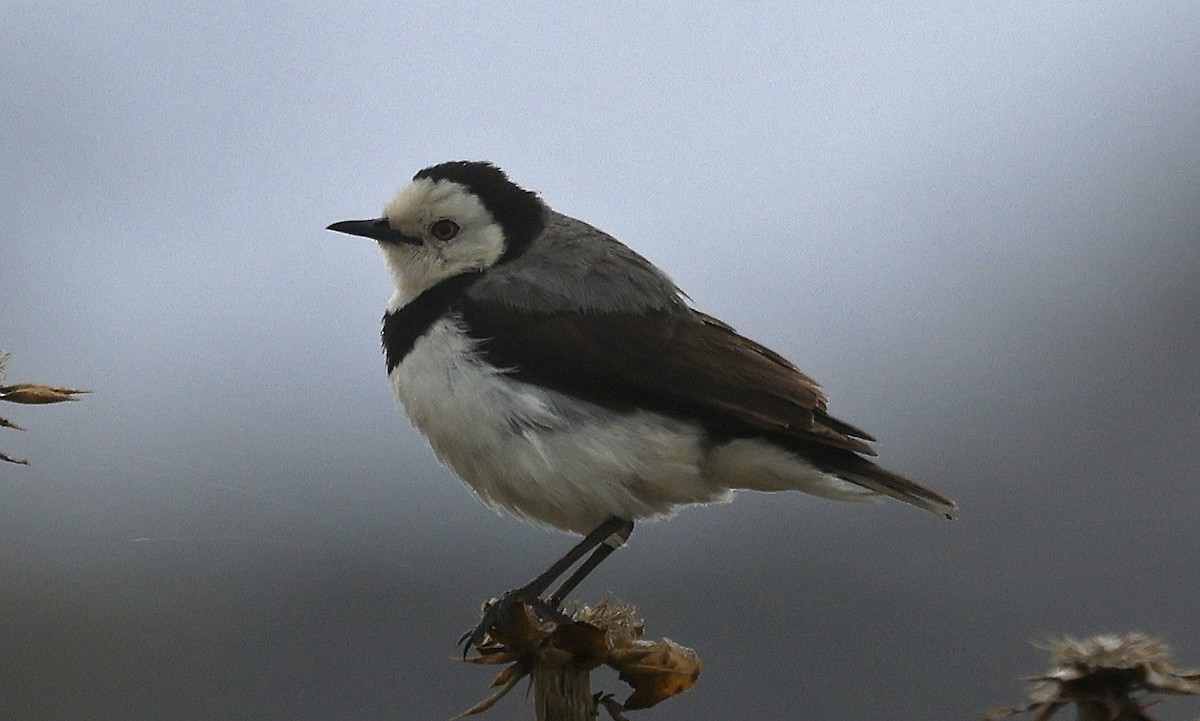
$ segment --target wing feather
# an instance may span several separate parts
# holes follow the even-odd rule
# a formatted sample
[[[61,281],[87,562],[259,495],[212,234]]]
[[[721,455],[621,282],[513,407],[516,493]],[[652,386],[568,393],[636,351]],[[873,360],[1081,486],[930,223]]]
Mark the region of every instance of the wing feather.
[[[826,414],[826,397],[818,383],[773,351],[741,335],[722,322],[699,312],[587,313],[517,311],[498,303],[467,298],[460,307],[465,322],[492,363],[506,368],[517,377],[584,397],[606,406],[627,410],[640,407],[696,419],[718,434],[731,436],[764,435],[874,456],[870,434]]]

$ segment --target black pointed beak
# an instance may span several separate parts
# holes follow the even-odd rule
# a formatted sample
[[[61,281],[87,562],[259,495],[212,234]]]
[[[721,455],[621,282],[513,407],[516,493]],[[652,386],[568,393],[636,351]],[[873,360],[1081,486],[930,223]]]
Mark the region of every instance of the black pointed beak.
[[[380,242],[403,243],[418,245],[422,245],[422,240],[417,237],[407,235],[391,228],[387,218],[378,218],[369,220],[356,220],[337,222],[328,226],[327,230],[370,238]]]

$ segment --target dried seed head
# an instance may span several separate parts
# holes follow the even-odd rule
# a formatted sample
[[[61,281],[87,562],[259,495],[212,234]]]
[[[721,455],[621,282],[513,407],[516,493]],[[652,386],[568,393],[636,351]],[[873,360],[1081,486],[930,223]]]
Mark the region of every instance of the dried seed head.
[[[70,387],[48,386],[39,384],[21,383],[9,385],[0,385],[0,401],[24,404],[39,404],[56,403],[77,400],[76,395],[90,392]],[[6,351],[0,350],[0,384],[4,380],[6,365],[11,355]],[[28,461],[0,453],[0,462],[24,465],[29,465]],[[21,426],[0,416],[0,428],[10,428],[18,430],[25,430]]]
[[[644,632],[643,620],[638,617],[635,606],[608,597],[593,606],[580,605],[570,610],[569,614],[575,621],[585,623],[605,631],[611,646],[625,645],[634,640],[641,638]]]
[[[484,642],[475,648],[480,654],[466,660],[480,664],[513,664],[501,672],[493,684],[503,686],[501,691],[470,709],[464,715],[473,715],[489,708],[518,680],[538,665],[570,664],[587,669],[603,664],[616,670],[620,679],[632,687],[633,692],[623,704],[610,703],[609,708],[637,709],[647,708],[688,690],[695,684],[702,670],[702,663],[696,652],[666,639],[656,642],[642,640],[643,626],[633,606],[607,598],[596,606],[575,606],[567,619],[541,617],[533,606],[520,602],[515,604],[505,620],[490,631]]]
[[[995,719],[1037,709],[1036,721],[1046,720],[1066,704],[1076,704],[1080,719],[1102,719],[1106,721],[1149,719],[1139,698],[1148,693],[1200,695],[1200,670],[1181,671],[1172,664],[1170,648],[1160,640],[1141,633],[1131,633],[1123,636],[1100,635],[1081,640],[1066,638],[1039,645],[1052,654],[1052,667],[1048,672],[1028,678],[1037,683],[1030,693],[1031,703],[1025,706],[1000,709],[989,715],[988,719]]]
[[[59,387],[24,383],[5,386],[0,386],[0,400],[10,402],[25,404],[42,404],[55,403],[79,400],[73,396],[90,392],[90,391],[67,387]]]

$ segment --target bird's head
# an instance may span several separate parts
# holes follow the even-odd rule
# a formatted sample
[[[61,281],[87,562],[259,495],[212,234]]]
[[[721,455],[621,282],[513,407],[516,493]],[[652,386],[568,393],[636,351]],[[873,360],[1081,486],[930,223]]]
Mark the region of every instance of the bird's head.
[[[546,208],[537,195],[513,183],[498,167],[486,162],[452,161],[423,169],[385,205],[381,217],[368,220],[343,221],[329,226],[329,230],[371,238],[378,241],[397,287],[405,302],[443,280],[466,273],[482,271],[519,254],[541,231],[544,225]]]

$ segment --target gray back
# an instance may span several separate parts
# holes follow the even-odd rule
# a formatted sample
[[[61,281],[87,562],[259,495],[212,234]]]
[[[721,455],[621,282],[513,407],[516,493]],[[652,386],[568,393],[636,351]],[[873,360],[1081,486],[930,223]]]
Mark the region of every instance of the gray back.
[[[548,210],[544,230],[519,257],[489,269],[469,290],[467,296],[478,301],[503,304],[520,310],[539,312],[640,312],[658,310],[680,313],[688,313],[683,294],[667,276],[644,258],[608,234],[579,220]]]

